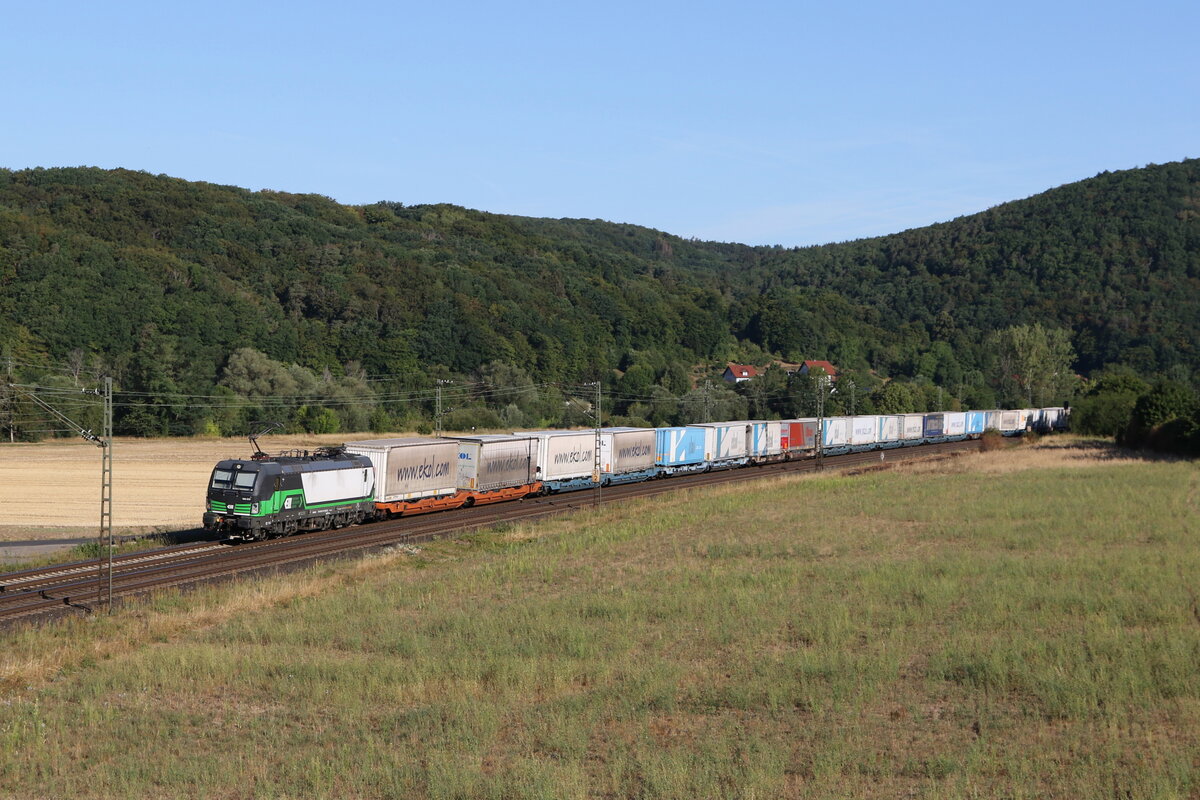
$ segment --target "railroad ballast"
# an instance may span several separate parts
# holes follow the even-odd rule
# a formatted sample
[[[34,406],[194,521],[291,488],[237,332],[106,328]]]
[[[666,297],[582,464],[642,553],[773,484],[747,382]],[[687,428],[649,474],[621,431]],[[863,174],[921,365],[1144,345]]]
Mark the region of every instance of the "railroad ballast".
[[[247,541],[374,520],[615,484],[642,481],[686,473],[852,452],[976,438],[989,429],[1010,437],[1028,431],[1048,432],[1067,428],[1069,410],[1056,408],[837,417],[776,421],[750,420],[658,428],[601,428],[598,455],[595,430],[529,431],[509,434],[361,440],[338,447],[272,457],[258,451],[252,459],[220,461],[212,472],[203,527],[224,530]]]

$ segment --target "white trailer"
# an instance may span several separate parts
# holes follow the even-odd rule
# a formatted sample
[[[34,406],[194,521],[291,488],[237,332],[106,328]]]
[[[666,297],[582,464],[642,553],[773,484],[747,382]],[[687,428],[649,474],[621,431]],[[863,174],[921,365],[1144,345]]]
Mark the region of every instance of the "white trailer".
[[[538,440],[530,435],[495,434],[472,436],[454,436],[459,443],[457,484],[458,488],[471,491],[485,492],[530,485],[536,480],[538,445]]]
[[[601,472],[608,476],[643,473],[649,470],[654,470],[656,461],[656,430],[651,428],[615,427],[601,429]]]
[[[453,494],[457,491],[458,441],[446,438],[396,438],[348,442],[345,446],[346,452],[368,456],[376,472],[374,500],[378,503],[402,502]]]

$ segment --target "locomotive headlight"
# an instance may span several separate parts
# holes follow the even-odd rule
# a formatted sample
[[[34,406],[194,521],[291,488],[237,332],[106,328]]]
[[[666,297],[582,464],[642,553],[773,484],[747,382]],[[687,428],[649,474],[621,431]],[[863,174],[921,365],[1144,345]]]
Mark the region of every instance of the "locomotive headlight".
[[[251,505],[251,514],[258,514],[260,505],[257,501]]]

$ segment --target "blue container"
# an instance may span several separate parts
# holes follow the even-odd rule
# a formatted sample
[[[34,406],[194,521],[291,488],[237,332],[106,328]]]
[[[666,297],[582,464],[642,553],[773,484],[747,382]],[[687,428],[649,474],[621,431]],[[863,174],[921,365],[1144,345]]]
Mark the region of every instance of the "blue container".
[[[978,411],[971,411],[966,413],[966,433],[969,435],[975,435],[982,434],[986,428],[986,412]]]
[[[656,465],[670,467],[681,467],[702,464],[705,459],[705,438],[706,432],[703,428],[689,427],[667,427],[656,429]]]
[[[927,439],[941,437],[944,435],[945,416],[941,413],[931,413],[925,415],[924,422],[924,437]]]

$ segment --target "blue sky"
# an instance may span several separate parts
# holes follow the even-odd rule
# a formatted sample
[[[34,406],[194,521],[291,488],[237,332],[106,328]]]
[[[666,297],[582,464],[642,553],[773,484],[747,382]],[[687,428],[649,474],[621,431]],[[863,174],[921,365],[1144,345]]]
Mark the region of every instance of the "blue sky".
[[[797,2],[419,3],[3,3],[4,42],[0,49],[0,167],[77,166],[122,167],[223,184],[328,195],[342,202],[453,203],[492,212],[534,216],[595,218],[646,225],[686,237],[757,244],[807,245],[885,234],[969,214],[1098,173],[1200,156],[1200,2],[819,3]]]

